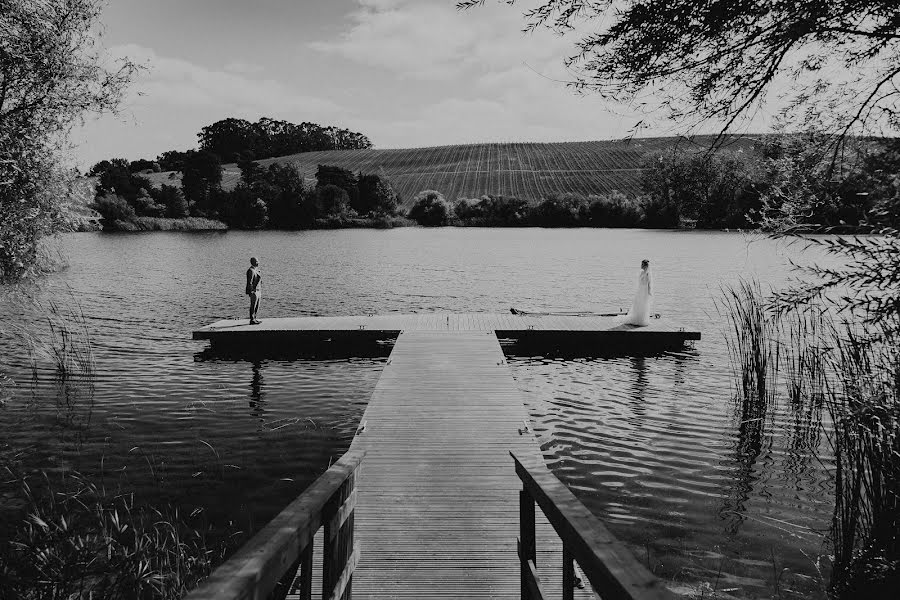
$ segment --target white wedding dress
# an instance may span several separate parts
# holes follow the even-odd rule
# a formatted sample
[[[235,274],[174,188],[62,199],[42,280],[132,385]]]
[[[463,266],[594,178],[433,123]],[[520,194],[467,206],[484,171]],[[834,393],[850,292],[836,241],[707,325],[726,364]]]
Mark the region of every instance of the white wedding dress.
[[[649,269],[645,270],[642,269],[639,276],[638,286],[633,304],[625,319],[624,323],[639,326],[648,326],[651,312],[652,297],[651,290],[651,278]]]

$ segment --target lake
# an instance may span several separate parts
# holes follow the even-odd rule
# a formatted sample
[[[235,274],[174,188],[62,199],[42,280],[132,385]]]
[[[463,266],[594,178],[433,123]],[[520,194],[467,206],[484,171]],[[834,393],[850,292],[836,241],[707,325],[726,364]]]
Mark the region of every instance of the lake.
[[[651,259],[657,313],[703,333],[695,346],[654,356],[570,357],[511,355],[509,361],[550,467],[600,519],[677,592],[701,594],[713,590],[738,597],[784,596],[825,597],[816,562],[824,552],[833,499],[828,444],[782,401],[761,423],[743,423],[733,400],[731,372],[723,337],[724,321],[713,304],[722,285],[757,275],[765,285],[783,286],[793,275],[788,261],[822,259],[781,242],[742,233],[587,229],[408,229],[281,232],[74,234],[60,241],[69,266],[35,285],[4,289],[5,314],[0,322],[0,370],[10,379],[0,397],[0,462],[25,473],[76,471],[133,493],[141,503],[172,504],[242,538],[272,517],[347,448],[390,349],[370,348],[353,357],[230,357],[209,353],[206,343],[191,341],[191,330],[221,318],[246,318],[245,273],[250,255],[260,259],[263,295],[260,317],[438,311],[578,310],[607,312],[630,307],[641,258]],[[46,359],[38,356],[34,369],[22,342],[27,335],[47,335],[40,307],[52,302],[82,311],[91,337],[97,372],[91,385],[60,385]],[[8,513],[18,507],[8,490],[0,490],[0,508]]]

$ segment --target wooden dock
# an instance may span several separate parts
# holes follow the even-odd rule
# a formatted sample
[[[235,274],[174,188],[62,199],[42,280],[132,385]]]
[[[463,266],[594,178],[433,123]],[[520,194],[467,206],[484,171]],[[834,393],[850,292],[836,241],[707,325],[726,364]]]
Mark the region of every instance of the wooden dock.
[[[458,313],[431,312],[412,314],[391,314],[359,316],[266,318],[258,325],[249,325],[247,320],[221,320],[194,331],[193,338],[197,340],[210,340],[214,346],[257,347],[264,344],[289,345],[326,341],[355,343],[367,339],[395,338],[401,331],[492,332],[498,337],[540,344],[563,343],[572,348],[607,346],[627,348],[681,346],[687,341],[700,339],[701,334],[664,319],[651,319],[649,326],[641,327],[625,324],[622,316],[532,314],[520,315],[493,313]]]
[[[359,481],[356,526],[362,555],[353,579],[354,598],[519,598],[520,587],[516,540],[518,533],[518,493],[522,486],[514,471],[510,450],[543,465],[539,447],[527,424],[527,413],[496,337],[491,331],[435,332],[414,331],[401,333],[363,417],[364,428],[355,438],[352,448],[366,451]],[[538,557],[538,566],[547,561],[559,570],[562,548],[546,521],[539,521],[539,547],[554,551]],[[558,580],[555,597],[560,597]]]
[[[647,600],[673,597],[546,468],[523,402],[507,364],[498,338],[551,334],[577,340],[586,335],[605,344],[626,336],[631,343],[681,343],[701,336],[661,320],[639,329],[608,317],[430,313],[415,315],[267,319],[253,327],[242,321],[220,321],[194,332],[194,337],[223,344],[298,343],[312,339],[396,336],[396,341],[347,454],[220,568],[190,599],[259,598],[282,585],[289,597],[310,598],[325,589],[323,597],[341,598],[347,585],[356,599],[446,598],[594,598],[590,583],[577,590],[573,585],[573,559],[586,568],[585,575],[602,596]],[[324,541],[315,549],[314,534],[321,531]]]

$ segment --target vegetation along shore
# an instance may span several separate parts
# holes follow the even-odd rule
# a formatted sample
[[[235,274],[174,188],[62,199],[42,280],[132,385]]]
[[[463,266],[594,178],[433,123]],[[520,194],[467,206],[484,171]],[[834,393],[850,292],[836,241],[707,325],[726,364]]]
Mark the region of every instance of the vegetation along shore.
[[[295,229],[419,225],[740,229],[769,228],[771,217],[789,211],[808,229],[852,232],[897,225],[896,181],[900,166],[900,142],[894,139],[852,139],[837,162],[816,134],[675,138],[652,138],[594,142],[477,144],[410,149],[375,150],[358,134],[344,146],[327,135],[293,144],[258,141],[273,138],[271,123],[281,123],[284,130],[308,128],[263,118],[258,124],[229,118],[201,130],[199,151],[162,153],[155,161],[114,159],[97,163],[89,172],[96,183],[93,207],[101,216],[104,230],[192,229]],[[304,151],[271,157],[271,153],[293,148]]]

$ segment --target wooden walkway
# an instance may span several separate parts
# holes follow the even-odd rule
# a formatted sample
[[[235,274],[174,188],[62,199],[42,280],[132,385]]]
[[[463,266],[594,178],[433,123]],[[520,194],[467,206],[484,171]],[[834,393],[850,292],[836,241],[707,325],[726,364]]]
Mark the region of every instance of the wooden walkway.
[[[367,451],[358,486],[356,535],[361,545],[361,558],[353,579],[353,598],[520,598],[520,585],[516,543],[518,532],[518,492],[522,486],[514,471],[510,449],[543,465],[537,441],[526,427],[527,413],[493,331],[445,332],[410,331],[401,333],[365,412],[352,448]],[[554,566],[546,580],[547,589],[559,598],[561,553],[558,537],[538,513],[538,548],[555,550],[538,555],[538,565]]]

